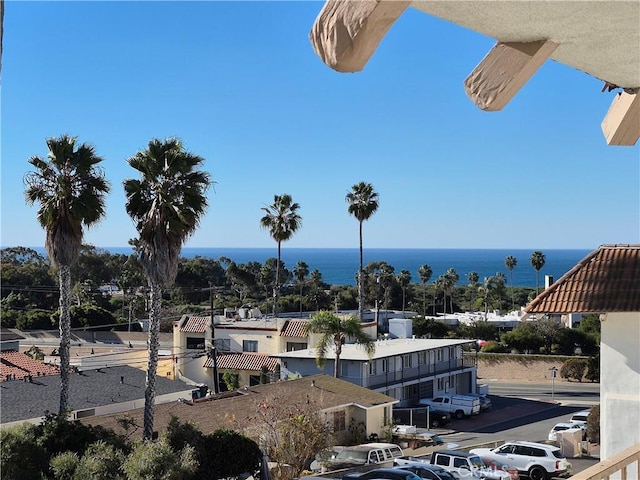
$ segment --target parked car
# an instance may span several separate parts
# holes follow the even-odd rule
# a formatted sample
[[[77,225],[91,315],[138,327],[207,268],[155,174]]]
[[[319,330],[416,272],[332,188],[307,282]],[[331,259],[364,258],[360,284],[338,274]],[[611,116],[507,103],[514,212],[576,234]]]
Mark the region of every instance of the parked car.
[[[587,422],[587,419],[590,412],[590,410],[584,410],[575,413],[572,415],[569,421],[571,423],[575,423],[582,424],[586,426]]]
[[[389,443],[369,443],[360,445],[344,447],[340,452],[325,461],[328,470],[335,470],[365,465],[370,465],[393,460],[393,459],[404,455],[402,449],[397,445]]]
[[[341,450],[345,448],[344,446],[334,446],[327,449],[321,451],[316,454],[314,459],[310,463],[308,469],[315,472],[321,472],[327,464],[331,458],[336,456]]]
[[[570,473],[571,465],[558,447],[550,445],[532,442],[518,441],[508,442],[499,447],[494,449],[480,448],[470,450],[470,452],[478,455],[482,458],[495,459],[517,469],[521,475],[523,474],[528,476],[530,480],[544,480],[559,476],[565,476]]]
[[[342,476],[342,480],[410,480],[422,480],[421,477],[410,471],[396,468],[378,468],[363,473],[355,472],[346,473]]]
[[[582,434],[582,440],[586,439],[586,424],[574,423],[566,422],[562,422],[554,425],[550,431],[548,435],[548,440],[552,442],[557,442],[557,434],[559,431],[574,430],[581,430]]]
[[[425,464],[423,465],[405,465],[394,467],[398,469],[411,471],[421,478],[431,480],[458,480],[458,478],[453,476],[451,473],[441,467],[436,465]]]
[[[519,480],[520,476],[518,470],[514,467],[508,465],[496,459],[489,458],[485,457],[481,457],[487,468],[489,468],[497,470],[501,470],[508,473],[511,476],[511,480]]]
[[[492,402],[491,400],[488,396],[484,394],[472,393],[468,393],[467,396],[471,396],[479,398],[480,402],[480,410],[483,411],[487,411],[492,409]]]
[[[438,428],[448,424],[451,418],[451,415],[445,411],[439,410],[430,405],[429,405],[428,409],[429,413],[429,423],[432,428]]]

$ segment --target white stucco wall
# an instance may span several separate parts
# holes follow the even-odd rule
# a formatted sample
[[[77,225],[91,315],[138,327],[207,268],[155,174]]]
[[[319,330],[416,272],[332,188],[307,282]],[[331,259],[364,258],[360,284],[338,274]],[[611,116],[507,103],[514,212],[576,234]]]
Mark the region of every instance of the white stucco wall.
[[[631,313],[609,313],[604,316],[601,326],[601,448],[601,459],[605,460],[633,445],[640,443],[640,311]],[[637,470],[628,472],[628,478],[639,478]]]

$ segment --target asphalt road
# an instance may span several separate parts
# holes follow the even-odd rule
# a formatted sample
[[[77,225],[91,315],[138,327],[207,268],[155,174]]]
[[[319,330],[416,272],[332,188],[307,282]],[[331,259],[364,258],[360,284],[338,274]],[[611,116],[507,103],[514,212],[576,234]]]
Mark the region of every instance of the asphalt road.
[[[599,385],[565,382],[553,386],[544,384],[495,382],[490,384],[489,395],[493,403],[493,410],[471,418],[453,421],[444,429],[439,432],[444,440],[467,447],[494,442],[500,444],[506,441],[524,440],[545,443],[549,432],[556,423],[568,421],[573,412],[588,409],[599,402]],[[579,458],[570,458],[573,474],[577,473],[599,462],[599,446],[590,444],[590,455]]]

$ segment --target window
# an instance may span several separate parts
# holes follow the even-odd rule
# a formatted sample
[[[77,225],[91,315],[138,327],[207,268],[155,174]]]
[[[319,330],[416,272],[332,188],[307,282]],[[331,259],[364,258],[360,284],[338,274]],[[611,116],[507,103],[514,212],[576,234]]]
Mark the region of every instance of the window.
[[[201,338],[187,337],[186,342],[186,348],[189,349],[204,349],[205,345],[204,340],[204,338]]]
[[[258,341],[256,340],[243,340],[243,352],[258,352]]]
[[[249,384],[250,386],[259,385],[260,383],[260,375],[250,375],[249,378]]]
[[[385,373],[389,371],[389,360],[388,358],[384,358],[383,360],[382,358],[382,372]]]
[[[334,432],[344,431],[346,428],[346,412],[344,411],[333,412],[333,426]]]
[[[454,458],[454,467],[458,468],[461,467],[467,467],[468,469],[468,464],[466,460],[467,459],[458,458]]]
[[[220,351],[228,352],[231,351],[230,343],[230,339],[215,339],[214,341],[217,348]]]
[[[374,361],[370,362],[369,363],[369,375],[376,375],[376,362]]]
[[[348,366],[347,362],[343,362],[340,362],[341,377],[343,377],[344,378],[349,376],[348,371]]]
[[[286,347],[286,351],[291,352],[289,351],[294,351],[303,350],[307,348],[307,343],[303,342],[287,342]]]
[[[437,389],[439,390],[443,390],[445,382],[444,383],[444,378],[438,378],[437,381]]]
[[[426,352],[424,351],[420,352],[418,352],[418,365],[425,365],[426,363]]]
[[[412,356],[411,354],[407,354],[402,357],[403,368],[411,368],[412,366]]]
[[[444,349],[438,349],[437,352],[437,358],[438,362],[442,362],[444,359]]]
[[[449,457],[444,455],[437,455],[436,458],[436,464],[439,465],[444,466],[448,466],[449,464]]]

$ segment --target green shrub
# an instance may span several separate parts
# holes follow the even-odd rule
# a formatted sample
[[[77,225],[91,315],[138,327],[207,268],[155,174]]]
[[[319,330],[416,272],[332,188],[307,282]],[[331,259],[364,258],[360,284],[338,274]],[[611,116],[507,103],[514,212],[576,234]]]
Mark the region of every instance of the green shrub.
[[[507,351],[506,347],[499,342],[492,340],[490,341],[489,341],[483,345],[480,351],[484,353],[503,353]]]
[[[584,376],[585,372],[587,368],[587,361],[583,359],[570,359],[565,361],[561,367],[560,372],[561,377],[569,380],[574,379],[581,382]]]
[[[600,376],[600,359],[599,355],[590,357],[587,361],[587,371],[585,377],[588,380],[592,382],[599,382]]]

